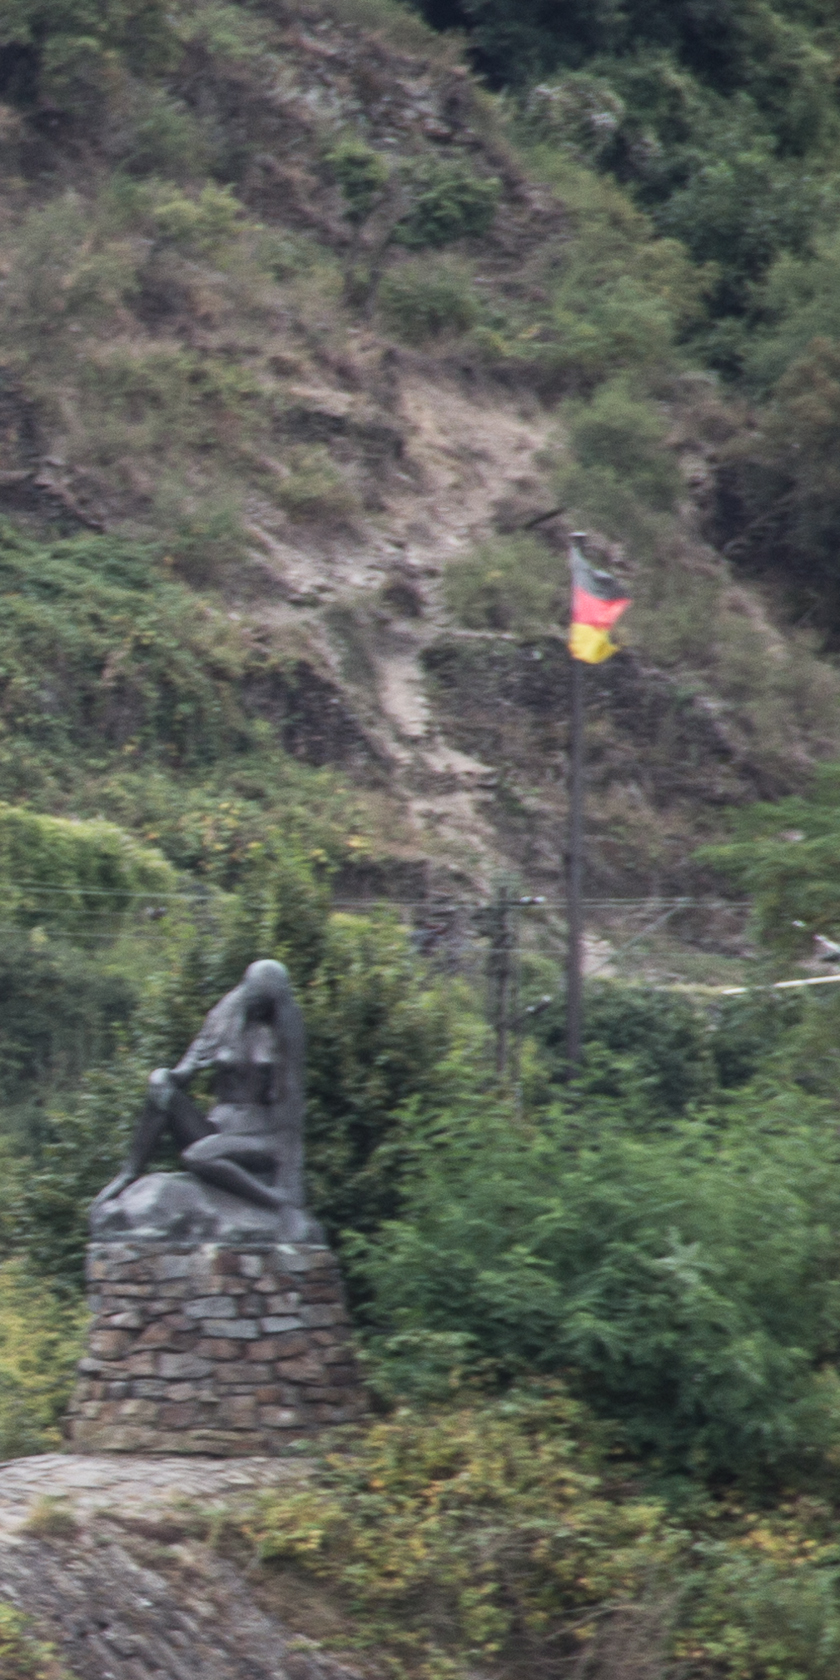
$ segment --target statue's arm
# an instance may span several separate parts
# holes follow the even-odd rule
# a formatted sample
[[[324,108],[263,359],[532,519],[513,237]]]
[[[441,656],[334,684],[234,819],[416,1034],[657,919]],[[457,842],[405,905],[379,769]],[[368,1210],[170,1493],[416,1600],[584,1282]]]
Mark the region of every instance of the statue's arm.
[[[172,1075],[168,1069],[156,1069],[150,1077],[145,1101],[136,1125],[126,1160],[119,1172],[96,1197],[95,1205],[111,1200],[144,1172],[158,1138],[167,1122],[168,1114],[168,1098],[173,1088]]]

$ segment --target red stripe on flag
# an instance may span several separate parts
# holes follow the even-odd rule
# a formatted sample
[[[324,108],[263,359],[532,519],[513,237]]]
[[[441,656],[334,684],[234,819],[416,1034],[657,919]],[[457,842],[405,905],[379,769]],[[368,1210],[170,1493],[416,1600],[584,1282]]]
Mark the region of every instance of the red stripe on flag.
[[[607,629],[613,625],[630,603],[630,598],[604,600],[575,585],[572,591],[572,622],[583,623],[596,628]]]

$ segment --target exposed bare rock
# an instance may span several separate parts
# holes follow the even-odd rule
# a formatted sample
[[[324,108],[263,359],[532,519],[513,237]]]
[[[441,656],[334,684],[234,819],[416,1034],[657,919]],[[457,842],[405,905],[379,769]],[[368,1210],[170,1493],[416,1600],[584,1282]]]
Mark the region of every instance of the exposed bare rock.
[[[140,1458],[125,1454],[70,1458],[49,1454],[18,1460],[0,1468],[0,1596],[31,1616],[39,1636],[54,1641],[64,1664],[78,1680],[340,1680],[354,1680],[354,1671],[321,1653],[313,1643],[292,1634],[256,1605],[242,1573],[189,1533],[197,1525],[184,1512],[184,1502],[235,1504],[258,1489],[307,1475],[304,1461]]]

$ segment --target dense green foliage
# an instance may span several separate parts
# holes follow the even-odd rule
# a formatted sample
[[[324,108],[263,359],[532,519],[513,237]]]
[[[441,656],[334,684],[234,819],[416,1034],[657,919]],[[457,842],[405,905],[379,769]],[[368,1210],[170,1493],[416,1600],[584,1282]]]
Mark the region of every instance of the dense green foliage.
[[[766,1090],[712,1115],[654,1127],[643,1108],[637,1121],[611,1116],[609,1101],[589,1095],[584,1116],[559,1110],[531,1126],[517,1125],[510,1108],[482,1104],[453,1113],[418,1149],[403,1218],[385,1230],[363,1262],[381,1311],[401,1331],[429,1328],[465,1336],[473,1353],[504,1371],[573,1371],[576,1388],[607,1414],[621,1418],[636,1449],[653,1453],[669,1470],[773,1480],[821,1466],[834,1447],[838,1428],[836,1284],[837,1160],[826,1103],[799,1093],[771,1097]]]
[[[632,187],[664,230],[685,240],[697,260],[717,264],[714,313],[740,313],[746,306],[749,284],[761,277],[778,251],[805,249],[823,205],[819,177],[826,177],[840,130],[833,57],[837,44],[836,15],[826,4],[803,8],[759,0],[745,7],[728,0],[699,10],[691,4],[551,6],[536,0],[512,10],[500,0],[456,0],[450,8],[433,0],[421,8],[435,25],[466,24],[478,64],[496,84],[526,89],[541,84],[525,105],[532,128],[561,145],[569,145]]]
[[[533,0],[512,10],[501,0],[417,0],[418,8],[435,28],[465,28],[474,62],[490,83],[512,94],[517,138],[537,168],[545,158],[577,162],[623,185],[663,238],[679,242],[695,264],[703,304],[675,326],[692,351],[760,401],[758,425],[723,449],[711,533],[738,563],[773,579],[788,611],[807,618],[833,647],[840,621],[840,587],[837,565],[840,501],[835,458],[838,405],[838,171],[840,115],[836,68],[840,39],[836,10],[821,0],[803,7],[780,0],[717,0],[700,8],[688,0],[647,6],[620,3],[551,5]]]
[[[20,1261],[7,1261],[0,1268],[0,1455],[3,1459],[53,1449],[60,1445],[61,1438],[59,1426],[80,1351],[82,1330],[88,1318],[83,1303],[60,1301],[48,1289],[33,1283]]]
[[[745,888],[753,900],[757,931],[763,943],[782,955],[812,954],[814,933],[835,938],[840,930],[840,891],[838,887],[838,864],[840,860],[840,782],[837,765],[820,766],[808,795],[754,806],[732,817],[733,836],[728,843],[707,849],[701,854]]]
[[[302,1576],[332,1590],[332,1641],[342,1649],[370,1646],[397,1676],[448,1677],[481,1668],[519,1676],[583,1665],[608,1676],[634,1671],[655,1677],[682,1673],[733,1680],[832,1680],[840,1654],[836,1517],[826,1499],[790,1496],[775,1512],[758,1511],[731,1493],[675,1513],[643,1487],[615,1439],[556,1384],[531,1384],[491,1402],[456,1388],[448,1407],[402,1408],[355,1443],[316,1456],[314,1486],[269,1494],[235,1529],[254,1546],[268,1583],[279,1574],[281,1602],[289,1603]]]
[[[569,1653],[592,1635],[591,1613],[602,1601],[625,1602],[670,1561],[675,1549],[656,1504],[643,1498],[611,1499],[603,1444],[584,1413],[559,1390],[517,1394],[505,1402],[424,1415],[405,1411],[372,1427],[357,1451],[323,1458],[314,1487],[267,1497],[243,1528],[263,1561],[294,1564],[332,1583],[354,1607],[354,1644],[386,1647],[397,1675],[420,1672],[437,1680],[458,1671],[466,1661],[539,1660],[550,1641]]]

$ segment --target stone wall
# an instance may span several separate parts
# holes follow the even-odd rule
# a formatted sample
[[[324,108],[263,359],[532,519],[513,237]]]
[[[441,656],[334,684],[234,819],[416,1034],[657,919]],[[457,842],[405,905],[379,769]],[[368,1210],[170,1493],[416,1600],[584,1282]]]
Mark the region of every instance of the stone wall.
[[[90,1244],[88,1251],[89,1300],[94,1316],[66,1424],[69,1448],[75,1451],[183,1452],[228,1455],[278,1453],[290,1439],[363,1416],[366,1403],[349,1343],[342,1285],[335,1257],[325,1248],[299,1244],[225,1246],[129,1241]]]

